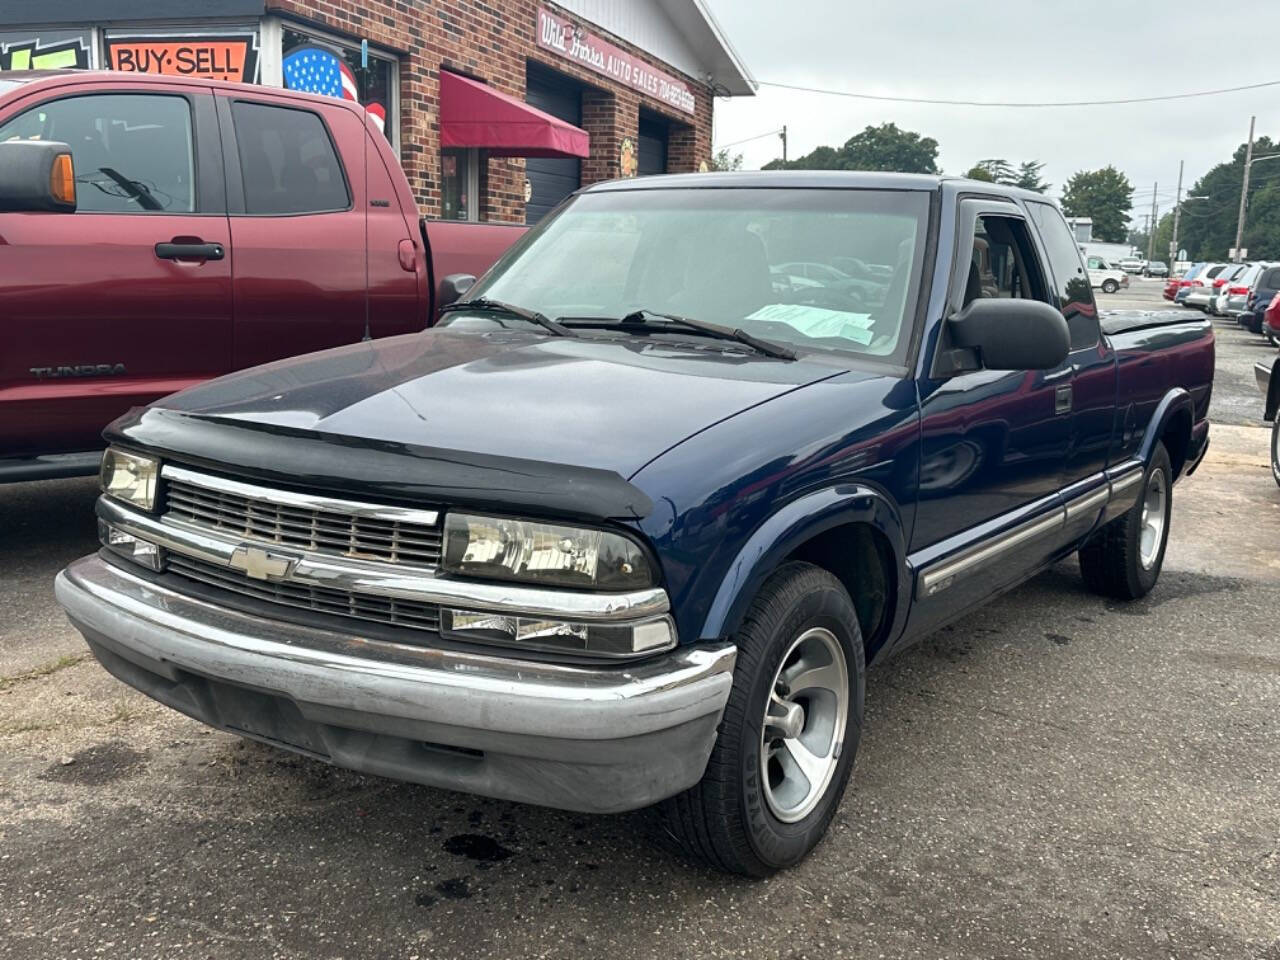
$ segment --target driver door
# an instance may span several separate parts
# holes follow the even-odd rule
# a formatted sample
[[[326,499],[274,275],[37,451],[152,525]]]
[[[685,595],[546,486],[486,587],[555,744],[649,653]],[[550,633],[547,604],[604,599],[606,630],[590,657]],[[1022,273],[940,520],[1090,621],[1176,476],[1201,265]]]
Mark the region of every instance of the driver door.
[[[1001,532],[1051,509],[1057,503],[1070,437],[1071,364],[1045,371],[975,371],[947,377],[930,374],[919,382],[922,417],[922,448],[917,509],[911,545],[913,565],[920,569],[957,553],[991,544],[998,556],[977,575],[959,579],[927,595],[918,590],[913,622],[927,629],[980,602],[1048,556],[1057,542],[1040,541],[1001,550]],[[1023,212],[1013,204],[996,201],[965,200],[961,202],[962,243],[948,301],[950,312],[960,312],[977,298],[1023,298],[1052,302],[1045,271]]]
[[[77,211],[72,214],[33,212],[0,213],[0,246],[5,272],[0,291],[0,435],[6,456],[88,451],[101,447],[101,430],[124,411],[230,369],[232,291],[228,223],[222,193],[221,157],[210,92],[162,83],[88,85],[78,82],[29,96],[0,118],[0,141],[18,138],[67,142],[71,148],[77,184]]]

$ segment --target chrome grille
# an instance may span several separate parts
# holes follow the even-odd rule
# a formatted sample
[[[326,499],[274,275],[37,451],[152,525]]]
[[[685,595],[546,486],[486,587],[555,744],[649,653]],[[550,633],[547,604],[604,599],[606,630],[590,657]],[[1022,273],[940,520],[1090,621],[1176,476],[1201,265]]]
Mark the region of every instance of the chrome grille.
[[[166,555],[168,572],[208,585],[256,599],[326,614],[348,617],[422,630],[436,631],[439,627],[439,606],[432,604],[302,585],[290,582],[277,582],[252,579],[239,571],[169,551]]]
[[[369,560],[434,567],[440,562],[441,534],[438,526],[256,499],[240,493],[203,486],[169,476],[166,481],[167,514],[170,518],[266,544],[287,545],[307,550]]]

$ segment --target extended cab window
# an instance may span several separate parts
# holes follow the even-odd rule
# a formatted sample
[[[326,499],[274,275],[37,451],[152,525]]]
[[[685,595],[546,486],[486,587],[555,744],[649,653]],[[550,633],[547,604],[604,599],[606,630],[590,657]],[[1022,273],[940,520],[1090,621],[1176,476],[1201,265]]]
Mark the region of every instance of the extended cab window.
[[[329,212],[348,209],[350,196],[339,160],[327,130],[319,116],[311,111],[238,101],[231,106],[243,181],[246,211],[249,215],[274,215]]]
[[[1083,267],[1079,249],[1069,227],[1056,207],[1050,204],[1031,201],[1027,205],[1047,254],[1057,296],[1058,305],[1068,322],[1073,350],[1088,348],[1098,343],[1100,335],[1098,319],[1090,281]]]
[[[910,345],[911,316],[921,273],[930,199],[926,192],[847,189],[655,188],[585,193],[525,237],[474,290],[473,296],[503,301],[572,321],[616,321],[639,309],[677,315],[741,329],[765,339],[810,349],[851,351],[902,362]],[[455,312],[447,323],[457,327],[474,322]]]
[[[77,211],[120,213],[189,213],[195,211],[194,154],[190,105],[184,97],[164,95],[97,94],[63,98],[34,107],[0,127],[0,142],[17,139],[66,142],[71,148],[77,186]]]

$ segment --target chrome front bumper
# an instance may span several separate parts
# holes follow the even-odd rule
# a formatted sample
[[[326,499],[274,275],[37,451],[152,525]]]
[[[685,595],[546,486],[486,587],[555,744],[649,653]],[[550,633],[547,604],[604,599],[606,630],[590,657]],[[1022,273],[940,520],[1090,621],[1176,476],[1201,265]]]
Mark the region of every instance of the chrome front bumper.
[[[702,778],[732,681],[735,646],[683,648],[654,659],[626,665],[570,666],[398,644],[250,616],[172,591],[112,565],[95,555],[78,560],[56,577],[56,597],[103,666],[126,684],[205,723],[360,771],[472,793],[587,812],[614,812],[639,808],[680,792]]]

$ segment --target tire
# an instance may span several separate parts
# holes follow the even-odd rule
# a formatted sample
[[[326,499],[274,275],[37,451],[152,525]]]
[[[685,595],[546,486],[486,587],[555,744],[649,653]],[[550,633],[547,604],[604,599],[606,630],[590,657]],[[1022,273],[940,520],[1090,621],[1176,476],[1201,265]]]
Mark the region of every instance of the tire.
[[[836,811],[852,770],[862,727],[865,686],[864,648],[855,610],[843,585],[824,569],[805,563],[788,563],[774,572],[760,589],[735,637],[738,653],[733,683],[704,778],[689,790],[663,803],[661,811],[668,830],[686,853],[720,870],[760,878],[800,862],[822,839]],[[810,782],[796,777],[791,744],[807,737],[813,759],[825,746],[822,786],[803,799],[795,785]],[[790,674],[792,681],[819,674],[799,664],[822,664],[831,687],[779,688],[776,684]],[[782,737],[776,725],[766,726],[766,709],[780,720],[800,724],[798,737]],[[843,733],[838,722],[839,699],[832,691],[842,680],[845,688]],[[788,703],[802,707],[800,720],[781,707]],[[765,732],[780,735],[766,745]],[[775,702],[773,694],[781,692],[783,699]],[[836,662],[843,658],[843,674]]]
[[[1273,477],[1278,485],[1280,485],[1280,413],[1278,413],[1274,422],[1272,431],[1270,451],[1271,466]]]
[[[1101,288],[1104,293],[1111,294],[1118,292],[1119,286],[1116,281],[1109,279],[1102,283]]]
[[[1101,595],[1123,600],[1136,600],[1146,595],[1158,580],[1166,550],[1170,525],[1172,501],[1172,473],[1170,460],[1163,443],[1158,443],[1143,479],[1142,494],[1131,510],[1099,529],[1078,552],[1083,579],[1090,590]],[[1161,489],[1158,532],[1151,530],[1156,518],[1152,491]],[[1144,546],[1144,533],[1150,532],[1150,538]]]
[[[1280,333],[1269,327],[1266,330],[1266,335],[1269,342],[1273,347],[1280,348]]]

